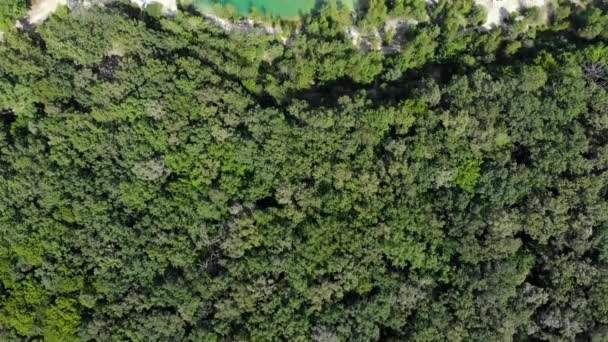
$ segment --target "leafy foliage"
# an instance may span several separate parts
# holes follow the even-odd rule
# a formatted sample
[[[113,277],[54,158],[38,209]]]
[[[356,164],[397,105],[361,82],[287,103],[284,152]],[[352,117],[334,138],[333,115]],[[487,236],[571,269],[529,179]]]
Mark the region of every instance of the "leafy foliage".
[[[608,60],[601,8],[567,8],[552,23],[515,30],[511,27],[477,30],[479,11],[467,0],[431,5],[427,20],[404,33],[399,54],[357,50],[345,33],[350,21],[331,4],[306,21],[301,33],[284,44],[271,36],[235,31],[228,33],[183,10],[171,19],[119,5],[82,12],[60,11],[37,29],[8,30],[0,51],[0,339],[62,341],[218,341],[222,340],[373,341],[604,341],[608,333],[608,138],[608,91],[597,73]],[[369,26],[380,25],[387,12],[422,10],[415,1],[369,2],[380,6],[361,19]]]

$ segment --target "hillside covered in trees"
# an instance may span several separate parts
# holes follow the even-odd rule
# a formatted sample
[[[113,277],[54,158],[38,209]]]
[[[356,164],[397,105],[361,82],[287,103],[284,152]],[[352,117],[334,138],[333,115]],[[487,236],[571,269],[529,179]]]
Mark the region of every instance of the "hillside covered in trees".
[[[400,49],[392,53],[355,47],[348,34],[353,18],[332,1],[307,18],[286,43],[271,35],[222,30],[185,6],[172,18],[163,18],[154,7],[143,11],[121,2],[74,12],[62,8],[38,27],[12,24],[26,14],[26,0],[10,0],[10,6],[0,5],[0,208],[0,341],[541,341],[608,341],[608,11],[605,3],[557,3],[545,23],[535,8],[505,18],[509,25],[483,29],[484,11],[469,0],[440,1],[430,6],[416,0],[372,1],[355,24],[380,31],[382,39],[399,40]],[[397,33],[381,32],[388,16],[396,12],[421,18]]]

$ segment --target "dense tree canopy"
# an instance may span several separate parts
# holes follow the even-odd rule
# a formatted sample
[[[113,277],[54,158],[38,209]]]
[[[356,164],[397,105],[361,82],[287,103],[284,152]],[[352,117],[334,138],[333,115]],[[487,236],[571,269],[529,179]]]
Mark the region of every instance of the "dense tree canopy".
[[[538,24],[533,15],[514,18],[510,26],[479,30],[479,11],[470,0],[440,1],[427,9],[414,0],[388,1],[361,18],[361,25],[376,26],[389,15],[412,14],[426,18],[398,36],[402,48],[395,54],[357,50],[346,33],[351,20],[333,5],[325,6],[285,44],[272,36],[234,31],[227,33],[193,13],[181,10],[175,18],[165,18],[121,4],[71,13],[63,8],[38,28],[7,29],[0,47],[0,341],[31,341],[608,341],[608,31],[606,7],[562,4],[546,24]]]

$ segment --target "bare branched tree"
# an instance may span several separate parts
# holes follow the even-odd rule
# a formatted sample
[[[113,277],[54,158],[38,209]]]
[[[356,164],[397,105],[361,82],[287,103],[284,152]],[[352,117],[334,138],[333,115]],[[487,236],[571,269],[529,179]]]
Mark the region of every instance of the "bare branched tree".
[[[586,78],[599,86],[604,87],[608,87],[608,68],[605,63],[601,62],[587,62],[582,65],[583,70],[585,73]]]

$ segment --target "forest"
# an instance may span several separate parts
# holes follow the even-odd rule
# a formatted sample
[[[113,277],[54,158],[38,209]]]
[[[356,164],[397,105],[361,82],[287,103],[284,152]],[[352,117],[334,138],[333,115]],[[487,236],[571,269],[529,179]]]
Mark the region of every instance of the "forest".
[[[508,16],[505,25],[482,28],[485,12],[471,0],[371,0],[356,18],[331,0],[306,17],[287,42],[262,33],[223,30],[184,4],[174,17],[163,17],[154,6],[142,11],[123,1],[73,12],[63,6],[41,25],[19,24],[30,2],[13,0],[0,4],[0,341],[90,341],[415,341],[491,341],[608,342],[608,5],[601,1],[557,1],[545,21],[539,20],[540,10],[534,7]],[[379,46],[398,40],[400,48],[393,52],[355,47],[346,31],[353,25],[381,33]],[[418,18],[400,32],[383,32],[384,23],[396,14]]]

